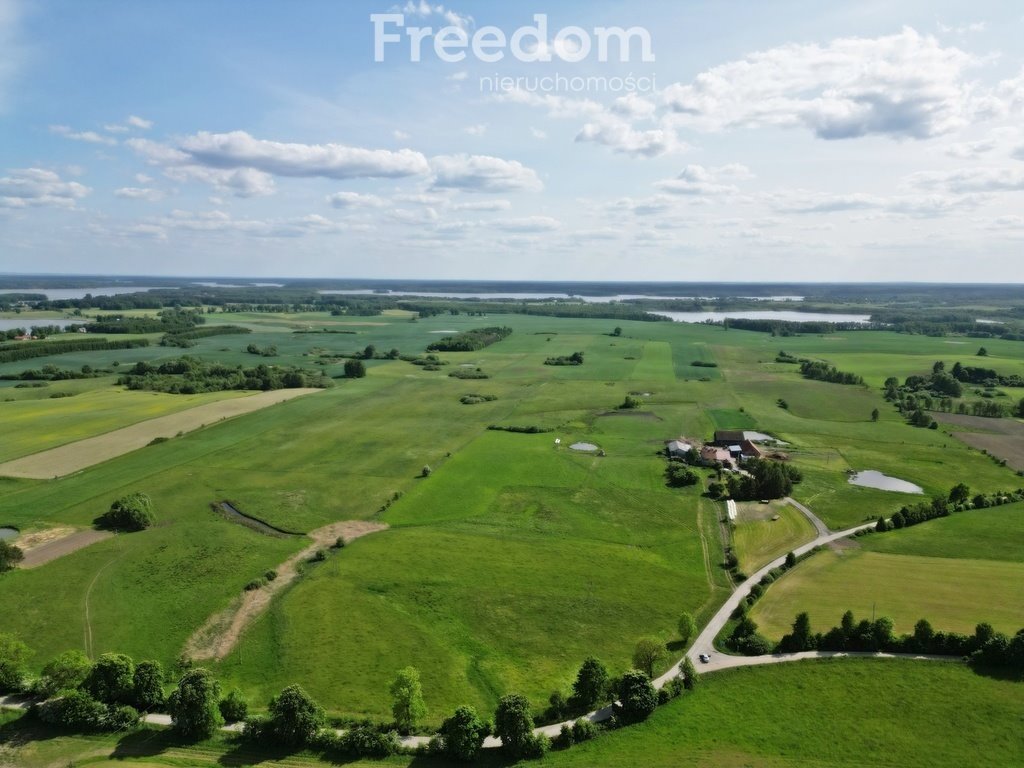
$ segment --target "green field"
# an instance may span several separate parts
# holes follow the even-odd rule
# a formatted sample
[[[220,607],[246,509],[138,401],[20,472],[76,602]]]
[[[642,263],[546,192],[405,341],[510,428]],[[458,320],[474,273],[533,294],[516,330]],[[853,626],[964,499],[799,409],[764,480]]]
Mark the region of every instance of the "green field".
[[[750,575],[770,561],[791,551],[815,538],[815,529],[806,516],[788,504],[776,502],[766,505],[753,502],[739,504],[738,519],[732,530],[733,543],[739,562],[739,570]]]
[[[846,659],[750,668],[717,673],[704,679],[697,691],[660,708],[646,723],[599,736],[596,740],[548,755],[542,765],[673,768],[677,766],[784,768],[791,766],[838,768],[884,765],[930,768],[934,766],[1019,765],[1024,761],[1024,745],[1011,724],[1024,720],[1024,689],[1020,684],[983,677],[958,664]],[[22,768],[93,764],[113,758],[122,767],[257,765],[273,768],[326,765],[310,754],[263,750],[223,736],[195,746],[182,745],[164,732],[148,729],[126,735],[83,737],[36,730],[25,721],[0,715],[0,745],[1,764],[5,760]],[[420,757],[397,757],[386,760],[350,760],[350,766],[443,766],[441,761]],[[508,765],[497,754],[486,753],[478,763],[485,766]]]
[[[364,318],[334,317],[326,313],[211,314],[210,320],[246,325],[253,334],[202,338],[187,354],[244,367],[266,361],[243,351],[248,343],[279,348],[271,362],[341,375],[344,354],[366,347],[417,355],[442,335],[487,325],[510,325],[513,335],[481,351],[441,354],[449,364],[434,372],[402,361],[369,360],[367,377],[150,446],[56,481],[0,480],[0,526],[87,525],[125,491],[144,490],[153,498],[159,520],[153,529],[101,542],[34,570],[5,574],[0,603],[6,630],[20,634],[37,650],[34,666],[92,636],[91,652],[119,650],[172,665],[193,631],[234,599],[245,584],[309,543],[265,536],[216,516],[209,505],[222,499],[282,529],[307,532],[343,519],[375,519],[392,526],[307,567],[299,580],[280,594],[216,671],[260,701],[290,682],[302,682],[335,714],[387,716],[387,681],[410,662],[420,668],[432,724],[463,701],[488,710],[502,693],[520,689],[540,707],[554,688],[566,688],[582,658],[596,653],[615,671],[625,669],[635,640],[647,634],[672,643],[678,614],[686,609],[705,620],[727,596],[717,505],[700,496],[700,488],[673,490],[664,486],[664,442],[680,436],[708,439],[715,428],[759,429],[787,441],[784,451],[806,478],[792,492],[835,528],[890,513],[913,497],[850,486],[845,469],[878,469],[941,494],[960,479],[982,492],[1018,486],[1014,473],[942,434],[903,425],[876,390],[806,381],[792,367],[773,362],[779,348],[824,358],[842,350],[869,368],[903,373],[919,344],[926,360],[940,340],[878,332],[784,339],[709,326],[524,316],[443,315],[415,320],[406,312]],[[67,354],[0,366],[2,374],[45,365],[101,367],[177,357],[181,349],[153,348]],[[757,533],[741,544],[753,560],[788,551],[801,534],[799,518],[785,519],[785,535]],[[59,400],[0,403],[0,407],[89,409],[75,404],[126,396],[91,379],[81,394]],[[585,353],[583,366],[545,366],[546,357]],[[447,375],[463,367],[483,369],[491,378],[465,381]],[[487,430],[488,424],[553,429],[533,435]],[[604,457],[570,451],[576,440],[596,443]],[[615,410],[629,392],[645,401],[636,412]],[[461,395],[494,395],[493,401],[463,406]],[[139,402],[182,402],[177,396],[141,395]],[[75,430],[97,429],[84,418],[67,417]],[[693,361],[717,362],[718,368],[694,367]],[[869,420],[874,406],[884,414],[879,423]],[[347,333],[295,333],[326,328]]]
[[[815,631],[824,631],[837,624],[845,610],[852,610],[859,619],[874,615],[892,617],[897,632],[911,632],[918,618],[927,618],[936,629],[970,633],[979,622],[989,622],[998,630],[1012,635],[1024,625],[1024,555],[1019,544],[1024,527],[1024,505],[1016,504],[960,513],[905,529],[856,539],[854,547],[818,553],[772,585],[750,614],[766,636],[777,640],[788,631],[797,612],[808,611]]]

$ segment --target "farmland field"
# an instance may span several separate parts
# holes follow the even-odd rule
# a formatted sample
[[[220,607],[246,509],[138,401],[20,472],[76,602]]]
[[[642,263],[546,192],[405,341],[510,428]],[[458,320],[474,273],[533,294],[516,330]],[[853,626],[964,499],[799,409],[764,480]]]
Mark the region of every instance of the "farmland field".
[[[774,584],[750,613],[766,635],[777,640],[788,630],[797,612],[807,611],[817,632],[838,624],[846,609],[863,619],[873,613],[894,619],[896,632],[911,632],[918,618],[927,618],[936,629],[970,633],[979,622],[989,622],[999,630],[1012,635],[1024,625],[1024,558],[1019,541],[1024,524],[1024,506],[1019,504],[961,513],[902,530],[859,538],[855,547],[818,553]]]
[[[119,495],[139,489],[153,497],[158,523],[145,532],[115,536],[36,568],[4,575],[0,611],[37,652],[35,666],[90,637],[92,653],[117,649],[173,667],[192,632],[237,600],[243,585],[309,545],[308,539],[268,537],[223,518],[210,505],[225,499],[247,514],[286,531],[312,531],[343,520],[379,521],[391,527],[301,569],[214,670],[228,685],[239,685],[260,702],[290,682],[302,682],[336,715],[387,717],[387,681],[410,662],[421,670],[431,725],[463,701],[488,711],[503,692],[521,690],[540,708],[554,688],[566,689],[582,658],[595,653],[615,672],[627,669],[636,639],[649,635],[672,644],[680,611],[708,618],[729,592],[717,522],[721,507],[700,495],[714,473],[702,470],[698,486],[673,490],[665,485],[664,441],[679,437],[707,440],[715,429],[757,429],[786,441],[780,450],[804,475],[792,492],[835,529],[896,511],[909,497],[847,484],[846,469],[877,469],[943,494],[960,478],[981,492],[1018,486],[1013,472],[941,433],[906,426],[875,389],[809,381],[774,359],[781,344],[795,353],[829,357],[838,349],[858,349],[850,362],[904,374],[906,350],[938,343],[887,332],[784,338],[707,326],[514,315],[414,317],[404,311],[363,318],[336,317],[326,313],[230,313],[229,322],[252,328],[250,335],[200,338],[187,354],[232,365],[256,365],[245,345],[277,348],[272,363],[324,370],[337,386],[124,455],[58,480],[0,479],[0,524],[28,530],[87,525]],[[341,379],[344,359],[368,347],[415,357],[440,336],[486,325],[508,325],[512,335],[478,351],[441,353],[439,371],[395,359],[366,359],[366,378]],[[6,373],[47,364],[101,366],[173,359],[181,352],[157,346],[143,349],[71,353],[1,366]],[[751,527],[739,535],[750,562],[786,552],[808,533],[800,516],[787,508],[770,536]],[[91,380],[89,391],[71,398],[0,405],[42,407],[135,393],[105,392]],[[583,366],[548,366],[545,358],[584,353]],[[578,453],[567,447],[578,440],[596,444],[604,455]],[[636,411],[617,408],[630,393],[643,402]],[[487,378],[461,379],[448,374],[479,369]],[[552,430],[530,433],[487,430],[491,426]]]
[[[802,513],[787,503],[775,501],[770,504],[748,502],[739,504],[738,518],[733,531],[733,540],[741,572],[753,573],[761,566],[815,538],[815,528]]]

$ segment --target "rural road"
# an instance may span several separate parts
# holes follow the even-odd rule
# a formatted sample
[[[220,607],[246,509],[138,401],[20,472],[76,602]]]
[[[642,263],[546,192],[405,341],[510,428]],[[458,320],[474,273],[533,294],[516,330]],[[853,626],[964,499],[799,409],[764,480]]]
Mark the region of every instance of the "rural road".
[[[771,570],[784,564],[786,557],[782,556],[764,566],[740,584],[697,637],[687,655],[701,673],[705,673],[740,667],[782,663],[810,659],[843,658],[898,658],[935,661],[958,662],[959,658],[923,655],[855,652],[824,652],[816,651],[756,656],[735,656],[716,652],[714,640],[734,611],[756,583]],[[788,497],[786,500],[808,517],[819,534],[813,541],[794,549],[795,554],[799,556],[815,548],[849,536],[860,530],[873,527],[875,522],[866,523],[838,532],[831,532],[824,523],[805,506]],[[551,738],[558,736],[563,725],[573,725],[574,719],[535,728],[533,733]],[[683,658],[651,683],[659,690],[680,673]],[[27,708],[32,700],[13,696],[0,696],[0,707]],[[583,718],[596,723],[609,719],[614,711],[610,705],[588,713]],[[171,726],[171,717],[165,714],[148,714],[143,716],[143,722],[154,725]],[[426,736],[407,736],[400,739],[403,746],[409,748],[426,745],[431,739]],[[492,736],[484,741],[483,748],[496,748],[502,746],[499,738]],[[224,726],[223,731],[240,731],[243,727],[241,723]],[[710,663],[701,663],[698,657],[706,653],[710,658]]]

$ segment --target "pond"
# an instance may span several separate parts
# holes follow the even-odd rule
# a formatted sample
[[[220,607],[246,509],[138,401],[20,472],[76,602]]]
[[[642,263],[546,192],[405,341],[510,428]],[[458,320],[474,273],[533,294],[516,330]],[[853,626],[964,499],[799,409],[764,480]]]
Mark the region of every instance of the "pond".
[[[598,445],[586,442],[577,442],[570,445],[570,448],[577,451],[586,452],[596,452],[600,450]]]
[[[870,470],[855,473],[850,476],[848,482],[855,485],[889,491],[912,494],[923,494],[923,489],[915,484],[896,478],[888,476],[878,471]]]
[[[17,529],[9,527],[0,527],[0,540],[4,540],[16,538],[19,534],[19,532]]]

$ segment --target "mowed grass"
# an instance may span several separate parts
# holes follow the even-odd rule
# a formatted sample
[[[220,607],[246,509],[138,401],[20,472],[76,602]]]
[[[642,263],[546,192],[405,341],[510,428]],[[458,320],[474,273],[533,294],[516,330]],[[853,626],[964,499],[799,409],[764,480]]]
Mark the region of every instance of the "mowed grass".
[[[6,461],[114,430],[142,421],[189,409],[198,405],[244,396],[242,392],[224,392],[195,395],[173,395],[161,393],[129,391],[121,387],[115,387],[110,379],[88,380],[93,387],[75,396],[56,399],[27,399],[0,403],[0,420],[3,424],[3,439],[0,443],[0,463]],[[54,391],[65,391],[68,385],[80,382],[53,382],[48,388],[17,390],[30,393],[41,392],[46,396]]]
[[[1024,744],[1012,724],[1024,720],[1024,685],[977,676],[961,665],[902,661],[849,660],[815,661],[724,671],[708,677],[695,692],[658,709],[647,723],[621,730],[563,752],[553,753],[544,761],[553,766],[580,766],[673,768],[680,765],[780,768],[784,766],[919,766],[1018,765],[1024,763]]]
[[[1024,563],[978,559],[926,557],[915,555],[888,554],[859,550],[844,550],[838,553],[826,549],[806,561],[774,583],[750,613],[766,637],[777,640],[788,631],[797,613],[808,612],[814,631],[826,631],[837,624],[845,610],[852,610],[856,617],[887,616],[893,619],[897,633],[910,633],[918,619],[927,618],[936,629],[970,633],[978,623],[988,622],[998,630],[1012,635],[1024,626]]]
[[[815,528],[802,513],[787,503],[774,502],[768,506],[754,502],[741,503],[737,521],[732,532],[734,546],[739,562],[740,571],[753,574],[758,568],[776,558],[815,538]]]
[[[924,768],[987,765],[1010,766],[1024,764],[1024,745],[1013,725],[1024,720],[1024,685],[976,675],[964,665],[877,659],[846,659],[830,661],[812,661],[724,671],[704,678],[697,690],[658,709],[646,723],[603,734],[594,740],[545,757],[543,765],[615,768],[673,768],[677,766],[783,768],[811,766],[818,768],[857,768],[884,765]],[[73,736],[39,728],[22,714],[0,714],[0,760],[24,768],[37,768],[116,759],[118,765],[131,767],[253,765],[275,768],[327,765],[309,753],[286,754],[238,742],[237,737],[219,736],[197,745],[181,744],[166,731],[150,728],[128,735]],[[424,757],[398,756],[384,760],[350,760],[349,766],[446,766],[446,761]],[[508,765],[499,754],[486,750],[478,762],[484,766]]]

